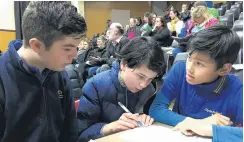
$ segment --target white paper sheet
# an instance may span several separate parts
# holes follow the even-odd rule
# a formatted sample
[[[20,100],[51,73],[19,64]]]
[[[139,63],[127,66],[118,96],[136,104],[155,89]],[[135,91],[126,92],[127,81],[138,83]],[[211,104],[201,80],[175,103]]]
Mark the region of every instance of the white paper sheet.
[[[196,136],[186,136],[182,134],[182,133],[178,131],[174,131],[170,128],[168,128],[161,126],[152,126],[154,125],[147,127],[142,127],[134,129],[130,131],[126,131],[125,133],[121,133],[119,136],[119,139],[123,140],[121,141],[132,142],[161,142],[164,140],[175,142],[212,142],[211,138],[204,138]]]

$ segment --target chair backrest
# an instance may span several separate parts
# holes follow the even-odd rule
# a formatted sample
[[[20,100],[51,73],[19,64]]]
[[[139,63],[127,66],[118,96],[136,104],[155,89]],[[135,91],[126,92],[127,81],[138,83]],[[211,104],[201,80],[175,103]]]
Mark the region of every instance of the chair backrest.
[[[243,20],[237,20],[234,22],[233,29],[235,31],[243,31]]]
[[[238,20],[240,12],[239,9],[239,7],[233,7],[229,10],[232,11],[234,14],[234,20]]]
[[[221,6],[223,10],[223,15],[224,15],[227,9],[227,5],[223,5]]]
[[[174,61],[174,63],[172,64],[174,64],[180,61],[186,61],[188,56],[188,53],[186,52],[182,53],[178,53],[175,58]]]
[[[220,16],[220,24],[224,25],[231,29],[233,26],[233,13],[228,13],[227,16]]]
[[[241,12],[239,16],[239,19],[237,20],[243,20],[243,12]]]
[[[242,62],[242,54],[243,50],[242,52],[243,46],[243,31],[235,31],[240,39],[241,43],[241,45],[239,53],[236,61],[235,64],[241,64]]]
[[[226,4],[227,7],[226,7],[228,11],[231,7],[231,2],[227,1]]]
[[[239,36],[241,43],[241,47],[240,47],[242,50],[243,46],[243,31],[235,31],[238,36]]]
[[[234,24],[234,12],[230,10],[226,10],[225,15],[223,15],[229,17],[229,19],[232,19]]]

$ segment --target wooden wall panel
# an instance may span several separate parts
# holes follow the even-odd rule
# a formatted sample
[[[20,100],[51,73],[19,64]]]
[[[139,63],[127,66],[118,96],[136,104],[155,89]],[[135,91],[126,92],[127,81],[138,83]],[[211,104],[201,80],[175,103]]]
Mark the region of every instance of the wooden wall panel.
[[[100,33],[104,32],[106,25],[106,21],[107,19],[111,19],[111,10],[114,9],[126,10],[130,10],[131,17],[139,16],[143,17],[144,13],[146,12],[150,12],[152,11],[147,1],[140,2],[134,1],[111,1],[101,2],[89,1],[85,1],[84,4],[85,18],[87,23],[88,29],[87,35],[90,39],[94,33]]]
[[[0,50],[4,52],[6,51],[8,47],[8,43],[12,40],[15,40],[16,38],[16,33],[15,31],[7,30],[1,30],[0,28]]]

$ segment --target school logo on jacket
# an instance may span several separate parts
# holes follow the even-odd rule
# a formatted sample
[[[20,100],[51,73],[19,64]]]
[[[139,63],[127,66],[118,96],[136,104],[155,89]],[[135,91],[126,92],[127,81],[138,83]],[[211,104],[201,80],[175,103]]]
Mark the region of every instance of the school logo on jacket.
[[[58,90],[58,94],[60,99],[63,98],[63,95],[61,90]]]

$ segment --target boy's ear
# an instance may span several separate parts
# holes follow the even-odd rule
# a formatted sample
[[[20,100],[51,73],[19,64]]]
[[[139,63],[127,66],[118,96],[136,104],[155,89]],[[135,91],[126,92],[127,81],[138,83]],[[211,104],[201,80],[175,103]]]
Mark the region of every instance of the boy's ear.
[[[123,61],[121,61],[120,64],[120,70],[123,71],[126,69],[127,65],[127,63]]]
[[[43,46],[45,48],[43,43],[39,40],[36,38],[31,38],[29,41],[30,48],[34,50],[36,53],[40,53],[42,49]]]
[[[227,63],[223,65],[223,67],[218,70],[218,74],[221,76],[223,76],[231,72],[232,66],[232,64],[228,63]]]

